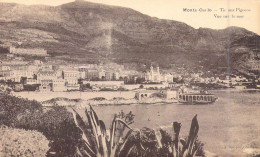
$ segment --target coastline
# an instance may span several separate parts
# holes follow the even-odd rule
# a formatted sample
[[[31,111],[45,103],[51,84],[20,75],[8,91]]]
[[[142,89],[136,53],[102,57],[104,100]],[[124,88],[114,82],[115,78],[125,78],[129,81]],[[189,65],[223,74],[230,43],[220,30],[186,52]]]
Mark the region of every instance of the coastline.
[[[78,100],[59,98],[61,100],[50,100],[42,102],[42,105],[45,106],[54,106],[54,105],[70,107],[74,107],[78,109],[86,108],[88,105],[97,106],[105,106],[124,105],[133,105],[158,104],[175,104],[180,103],[175,99],[170,99],[168,100],[156,98],[150,98],[146,100],[139,101],[135,99],[115,100],[117,99],[105,100],[100,101],[94,100],[82,100],[76,99]]]

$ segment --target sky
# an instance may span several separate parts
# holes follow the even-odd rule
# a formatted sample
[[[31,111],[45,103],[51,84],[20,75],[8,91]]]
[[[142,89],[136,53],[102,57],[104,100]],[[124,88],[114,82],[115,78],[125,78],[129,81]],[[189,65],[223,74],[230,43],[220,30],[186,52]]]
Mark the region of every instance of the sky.
[[[183,22],[195,28],[200,28],[200,27],[216,29],[222,29],[231,26],[236,26],[245,28],[258,34],[260,34],[260,0],[87,0],[90,2],[101,3],[111,5],[121,6],[131,8],[149,16],[156,17],[163,19],[167,19],[179,21]],[[74,1],[75,0],[0,0],[0,2],[11,2],[29,5],[40,4],[50,5],[55,6]]]

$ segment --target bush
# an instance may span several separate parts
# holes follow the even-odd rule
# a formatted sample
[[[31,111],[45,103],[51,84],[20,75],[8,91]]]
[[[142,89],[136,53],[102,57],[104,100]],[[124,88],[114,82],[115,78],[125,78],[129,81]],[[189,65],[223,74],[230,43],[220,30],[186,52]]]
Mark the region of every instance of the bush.
[[[88,99],[90,100],[99,101],[103,101],[107,99],[103,97],[96,97],[94,98]]]
[[[76,146],[80,141],[80,134],[78,129],[74,123],[72,116],[72,114],[67,111],[65,107],[61,107],[57,106],[55,107],[51,107],[47,112],[38,114],[29,114],[20,118],[19,122],[15,125],[16,127],[21,128],[32,130],[37,130],[41,132],[52,141],[51,142],[50,144],[51,148],[48,153],[48,155],[59,156],[69,156],[75,152]]]
[[[73,156],[70,154],[74,154],[76,150],[76,145],[80,143],[80,134],[78,129],[75,124],[71,113],[67,111],[65,107],[61,107],[57,106],[47,108],[43,108],[41,104],[35,101],[31,101],[24,99],[15,97],[8,95],[4,95],[0,100],[0,125],[3,124],[7,126],[11,126],[16,128],[20,128],[28,130],[36,130],[42,133],[50,140],[50,149],[47,155],[50,156]]]
[[[36,131],[28,131],[21,129],[14,129],[5,127],[1,127],[0,130],[0,155],[3,156],[30,156],[44,157],[49,149],[49,145],[48,147],[49,142],[43,134]]]
[[[119,91],[129,91],[129,90],[123,87],[120,87],[116,90]]]
[[[42,105],[39,103],[35,101],[30,101],[26,99],[14,97],[15,96],[6,95],[2,95],[4,96],[0,97],[0,125],[2,124],[4,125],[11,126],[15,124],[15,123],[19,123],[19,120],[21,116],[24,116],[28,114],[37,113],[42,113],[43,111]]]
[[[162,98],[160,99],[166,98],[167,95],[162,93],[154,93],[149,97],[154,98]]]

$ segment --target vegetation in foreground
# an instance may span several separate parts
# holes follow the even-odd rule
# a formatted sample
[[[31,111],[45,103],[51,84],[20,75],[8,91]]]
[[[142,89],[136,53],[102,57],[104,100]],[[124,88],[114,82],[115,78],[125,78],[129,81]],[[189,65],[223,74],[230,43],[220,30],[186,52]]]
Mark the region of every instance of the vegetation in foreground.
[[[48,147],[49,142],[46,137],[39,132],[35,131],[27,131],[23,129],[14,129],[2,126],[0,128],[0,156],[5,157],[12,156],[16,157],[19,156],[23,156],[34,157],[32,156],[39,157],[44,157],[49,149],[49,145]]]
[[[0,125],[4,125],[12,128],[16,128],[28,130],[34,130],[40,132],[50,141],[49,146],[50,148],[47,153],[47,156],[58,156],[56,157],[65,156],[74,156],[71,154],[75,154],[76,150],[76,145],[80,143],[80,134],[79,130],[74,123],[72,114],[64,107],[55,106],[51,107],[45,108],[38,102],[12,96],[8,95],[0,95]]]
[[[82,133],[82,138],[84,142],[84,147],[78,149],[77,155],[83,157],[87,156],[96,157],[104,156],[102,157],[126,157],[131,156],[154,157],[158,156],[177,157],[191,157],[197,155],[204,156],[203,148],[201,147],[204,145],[197,141],[197,137],[199,129],[199,125],[197,119],[197,115],[193,118],[190,129],[190,132],[187,139],[185,140],[179,137],[181,127],[181,123],[173,122],[173,136],[171,137],[167,132],[163,130],[157,131],[147,128],[134,130],[129,125],[126,120],[119,117],[115,116],[112,122],[110,129],[106,129],[106,127],[103,121],[99,119],[94,109],[90,105],[90,110],[86,109],[85,112],[87,118],[86,122],[73,108],[73,112],[75,123],[80,129]]]
[[[43,134],[49,142],[49,149],[46,156],[50,157],[71,156],[75,156],[79,157],[84,156],[105,156],[109,157],[116,156],[141,156],[145,157],[158,156],[166,156],[170,157],[190,155],[198,155],[203,156],[203,144],[197,140],[198,123],[195,116],[193,120],[190,134],[187,139],[181,139],[178,135],[178,125],[172,125],[175,131],[171,134],[169,134],[163,130],[156,131],[148,128],[138,129],[134,129],[130,126],[134,121],[134,115],[131,113],[125,114],[122,112],[116,115],[109,129],[105,127],[103,121],[99,120],[97,115],[93,109],[86,110],[87,122],[86,122],[74,111],[72,115],[65,107],[54,106],[50,107],[44,107],[38,102],[12,96],[8,95],[0,95],[0,125],[4,125],[10,128],[18,128],[28,130],[34,130]]]

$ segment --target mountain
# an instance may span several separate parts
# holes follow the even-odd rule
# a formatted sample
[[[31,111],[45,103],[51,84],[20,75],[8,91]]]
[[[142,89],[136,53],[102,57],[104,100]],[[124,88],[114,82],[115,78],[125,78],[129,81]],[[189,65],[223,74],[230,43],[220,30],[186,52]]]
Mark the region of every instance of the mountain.
[[[13,45],[23,47],[38,47],[45,48],[52,57],[59,58],[81,62],[90,62],[109,61],[118,63],[157,64],[165,68],[180,66],[184,64],[187,68],[202,67],[206,69],[220,69],[229,65],[235,67],[242,62],[246,62],[250,51],[253,51],[259,54],[260,46],[260,40],[258,35],[243,28],[235,27],[230,27],[220,30],[216,30],[205,28],[194,29],[193,27],[181,22],[156,18],[145,15],[132,9],[92,3],[83,1],[77,1],[58,6],[33,5],[29,6],[11,3],[0,3],[0,41],[3,43],[10,43]]]

